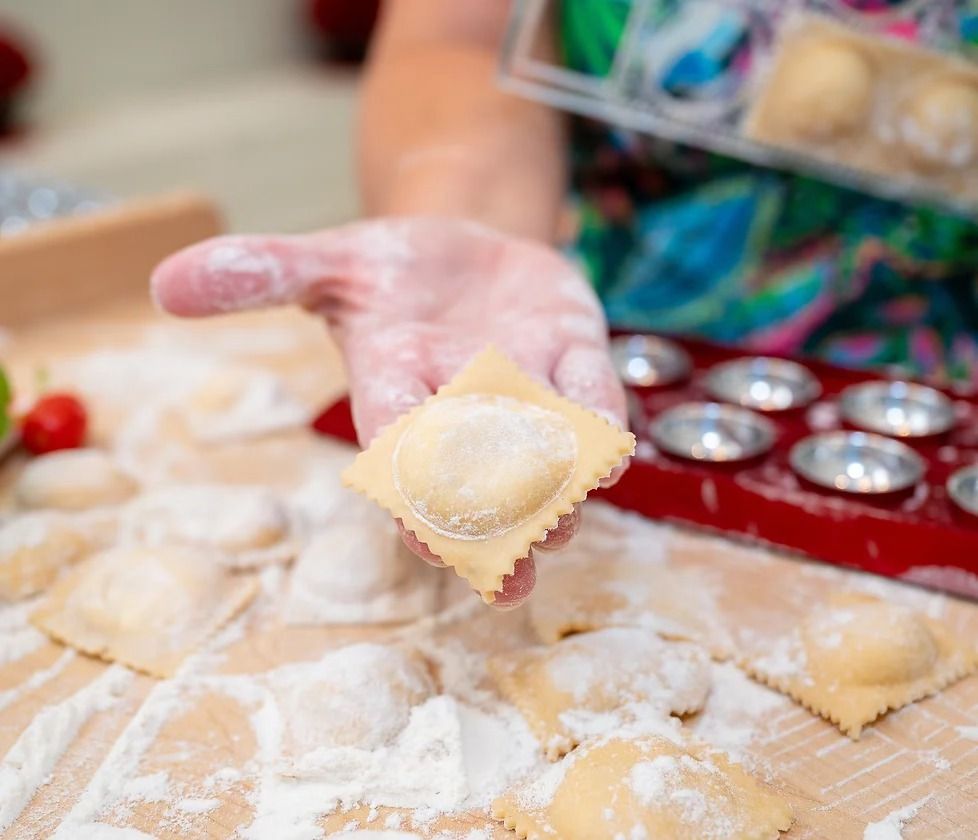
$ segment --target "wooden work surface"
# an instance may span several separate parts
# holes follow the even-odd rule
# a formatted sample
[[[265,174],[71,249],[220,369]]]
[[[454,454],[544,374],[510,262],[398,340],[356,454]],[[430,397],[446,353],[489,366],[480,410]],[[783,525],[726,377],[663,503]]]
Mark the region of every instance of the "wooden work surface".
[[[898,808],[930,797],[903,830],[904,838],[973,838],[978,835],[978,742],[964,737],[957,728],[978,725],[978,678],[971,677],[933,697],[886,717],[853,743],[827,723],[785,700],[765,723],[765,731],[747,750],[768,767],[778,788],[791,800],[798,820],[789,837],[837,840],[862,837],[867,822],[880,820]],[[179,685],[138,675],[119,702],[86,718],[51,774],[4,837],[29,838],[50,836],[113,749],[129,755],[132,778],[166,770],[170,781],[193,795],[204,779],[223,767],[245,768],[257,749],[245,709],[227,696],[198,690],[191,702],[165,714]],[[19,388],[29,389],[39,367],[60,383],[64,358],[106,347],[122,347],[164,335],[182,345],[233,346],[236,357],[275,368],[311,404],[319,404],[343,388],[338,356],[314,319],[289,311],[229,317],[205,323],[179,324],[153,314],[142,298],[10,333],[0,351]],[[978,639],[978,605],[711,538],[679,533],[670,542],[670,564],[700,570],[716,584],[718,616],[737,635],[789,627],[829,590],[855,585],[940,612],[962,638]],[[80,655],[63,660],[64,648],[49,642],[0,667],[0,699],[9,691],[15,699],[0,710],[0,757],[47,705],[64,703],[105,672],[107,665]],[[288,662],[315,658],[327,648],[353,639],[382,638],[401,631],[395,628],[287,627],[265,595],[246,616],[242,637],[233,640],[212,663],[217,674],[254,673]],[[303,431],[295,431],[254,442],[211,446],[173,468],[178,476],[231,481],[262,481],[278,487],[291,486],[299,470],[334,445]],[[220,806],[202,813],[176,813],[172,802],[141,801],[94,817],[108,823],[135,827],[158,838],[230,837],[253,818],[248,774],[210,796],[220,797]],[[461,622],[442,624],[431,632],[459,635],[485,651],[527,643],[524,610],[501,615],[479,608]],[[418,831],[432,837],[442,828],[484,828],[492,838],[513,837],[480,815],[438,821]],[[119,414],[96,407],[95,441],[109,439]],[[26,610],[0,606],[0,629],[9,632]],[[323,817],[322,826],[336,831],[367,811]],[[0,468],[0,495],[9,485],[21,462],[15,456]],[[159,722],[148,742],[132,724],[135,715]],[[371,827],[383,828],[384,808]],[[127,779],[110,780],[121,789]]]

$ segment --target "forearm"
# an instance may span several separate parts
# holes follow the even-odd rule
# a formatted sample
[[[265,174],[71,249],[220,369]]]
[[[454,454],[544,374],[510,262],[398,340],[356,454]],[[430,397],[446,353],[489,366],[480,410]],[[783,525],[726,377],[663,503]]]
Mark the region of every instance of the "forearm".
[[[495,79],[497,60],[495,38],[449,37],[433,39],[383,31],[368,73],[363,97],[359,142],[361,183],[365,211],[370,215],[447,215],[473,219],[510,233],[553,241],[564,195],[565,167],[561,118],[554,111],[499,91]],[[388,21],[388,29],[398,21]]]

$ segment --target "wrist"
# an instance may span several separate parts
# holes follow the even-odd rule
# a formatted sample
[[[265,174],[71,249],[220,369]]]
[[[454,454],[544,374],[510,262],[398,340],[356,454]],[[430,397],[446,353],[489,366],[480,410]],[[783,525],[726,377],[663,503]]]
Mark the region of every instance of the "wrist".
[[[513,189],[513,172],[502,177],[484,162],[494,157],[461,145],[447,145],[426,148],[404,154],[393,169],[382,195],[364,207],[368,216],[434,216],[475,221],[499,232],[553,244],[557,236],[557,212],[545,197],[527,197],[524,190]]]

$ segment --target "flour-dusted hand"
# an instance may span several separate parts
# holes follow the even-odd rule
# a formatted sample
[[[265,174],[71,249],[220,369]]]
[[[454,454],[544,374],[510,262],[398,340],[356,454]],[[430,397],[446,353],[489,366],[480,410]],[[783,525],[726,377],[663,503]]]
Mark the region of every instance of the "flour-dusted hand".
[[[172,314],[194,317],[282,304],[298,304],[325,317],[343,352],[349,379],[354,419],[360,441],[365,446],[380,429],[423,400],[449,379],[477,352],[491,342],[528,372],[564,395],[626,426],[625,396],[609,359],[606,323],[597,298],[581,274],[557,252],[534,241],[506,236],[471,222],[434,218],[400,218],[360,222],[318,233],[296,236],[227,236],[203,242],[167,258],[154,273],[151,286],[158,305]],[[517,605],[528,596],[536,579],[532,556],[519,561],[496,599],[496,606]],[[577,530],[578,514],[564,516],[539,549],[563,546]],[[403,532],[409,548],[428,562],[440,562],[409,532]]]

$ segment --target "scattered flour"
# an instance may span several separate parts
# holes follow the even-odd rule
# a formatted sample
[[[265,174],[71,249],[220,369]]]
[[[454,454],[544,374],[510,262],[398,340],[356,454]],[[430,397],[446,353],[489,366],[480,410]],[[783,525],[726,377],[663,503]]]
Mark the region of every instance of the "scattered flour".
[[[862,840],[901,840],[903,827],[914,818],[923,806],[931,799],[930,795],[918,801],[888,814],[883,820],[868,824],[865,829]]]
[[[367,697],[376,697],[377,666],[362,672],[368,683],[362,685],[356,661],[376,662],[379,650],[397,651],[393,648],[360,644],[330,652],[318,662],[284,666],[268,674],[267,685],[256,702],[256,677],[210,678],[209,684],[255,707],[250,719],[258,745],[255,814],[252,823],[241,831],[242,837],[304,840],[321,836],[318,826],[322,815],[338,808],[362,805],[412,808],[411,823],[423,826],[443,813],[485,808],[518,778],[544,767],[539,745],[516,710],[504,705],[490,711],[447,694],[434,695],[413,706],[394,738],[386,728],[368,749],[363,738],[351,743],[336,742],[325,723],[299,713],[289,702],[288,682],[308,686],[310,673],[325,673],[321,663],[335,663],[324,670],[335,683],[330,692],[350,708],[334,710],[342,719],[362,710]],[[473,699],[481,696],[471,682],[480,672],[458,662],[453,672],[460,682],[450,688]],[[382,710],[366,711],[364,721],[378,713],[399,721],[400,710],[394,716]],[[401,817],[388,818],[385,829],[401,830]],[[464,651],[455,651],[455,659],[466,659]],[[359,726],[357,715],[348,726]]]
[[[513,708],[503,705],[491,714],[464,703],[459,703],[458,710],[461,724],[462,750],[465,776],[469,791],[463,807],[467,809],[485,808],[519,778],[529,773],[539,762],[539,747],[522,716]]]
[[[85,394],[95,397],[97,401],[132,405],[173,401],[184,397],[200,386],[218,370],[218,361],[213,355],[183,350],[176,343],[168,346],[149,346],[102,350],[67,362],[53,371],[53,375],[59,380],[72,383],[73,387]]]
[[[108,709],[118,701],[133,681],[135,675],[121,666],[112,666],[95,680],[62,702],[42,708],[14,743],[0,763],[0,830],[6,829],[17,817],[39,787],[45,783],[55,765],[73,741],[83,725],[96,713]]]
[[[356,503],[342,505],[337,520],[313,533],[294,565],[284,610],[286,623],[307,625],[405,622],[436,612],[438,597],[445,575],[421,562],[405,548],[389,515],[364,499]],[[369,505],[369,512],[362,509],[362,505]]]
[[[125,780],[133,778],[142,756],[168,720],[187,704],[185,681],[177,677],[156,685],[124,730],[116,739],[108,753],[70,811],[65,817],[54,836],[58,840],[72,840],[93,821],[125,795]]]
[[[730,810],[732,804],[729,799],[721,797],[711,803],[702,789],[709,790],[719,770],[712,762],[697,759],[690,755],[673,756],[661,755],[633,766],[628,776],[629,786],[643,804],[651,806],[661,802],[682,814],[683,822],[698,826],[701,840],[713,839],[720,840],[733,836],[738,828],[736,817]]]
[[[321,463],[317,462],[307,474],[307,478],[289,495],[289,504],[306,530],[313,531],[329,526],[337,521],[338,516],[358,512],[361,503],[353,500],[361,498],[342,485],[339,474],[351,462],[353,453],[349,452],[342,456],[338,455]]]
[[[149,834],[96,821],[119,816],[128,801],[172,801],[169,819],[184,820],[220,807],[220,793],[241,780],[248,780],[254,821],[239,832],[243,839],[317,840],[322,837],[321,816],[339,805],[367,804],[372,822],[380,806],[411,808],[410,814],[389,814],[378,829],[363,829],[355,819],[334,837],[352,840],[420,840],[408,825],[437,840],[488,840],[490,833],[476,828],[464,834],[432,834],[431,823],[443,813],[483,809],[522,778],[520,801],[532,808],[548,804],[574,757],[549,765],[521,715],[486,691],[484,658],[448,636],[436,639],[435,631],[483,610],[473,598],[393,635],[413,644],[432,662],[438,678],[415,703],[371,708],[386,677],[348,667],[349,661],[333,659],[332,675],[348,689],[345,700],[357,714],[351,720],[379,715],[393,725],[374,740],[355,738],[351,744],[330,742],[312,716],[297,714],[281,690],[284,676],[309,681],[310,668],[288,666],[260,675],[220,675],[220,649],[243,636],[245,617],[232,624],[173,679],[156,685],[109,751],[54,836],[60,840],[153,840]],[[197,440],[241,438],[307,421],[307,410],[290,396],[279,378],[242,367],[227,381],[221,359],[258,352],[249,330],[222,344],[208,340],[191,347],[179,332],[162,331],[142,349],[99,353],[68,366],[79,389],[130,413],[116,446],[126,465],[147,467],[141,460],[157,438],[164,409],[178,408]],[[190,791],[173,783],[165,770],[139,776],[140,762],[166,723],[191,706],[200,689],[225,692],[246,709],[257,744],[257,755],[240,767],[221,767]],[[0,831],[17,816],[92,715],[116,703],[134,676],[115,666],[69,699],[41,711],[0,763]],[[744,760],[749,746],[765,735],[765,722],[789,700],[752,682],[732,664],[711,664],[712,688],[703,711],[687,722],[693,735]],[[597,501],[587,505],[582,533],[560,560],[577,553],[589,562],[594,554],[610,553],[651,564],[665,561],[673,531]],[[316,464],[308,481],[286,501],[307,536],[344,519],[345,495],[337,480],[338,464],[347,462],[353,450],[343,450],[326,469]],[[708,805],[699,793],[673,784],[692,759],[661,757],[633,769],[632,784],[643,796],[669,796],[692,814],[701,814]],[[44,635],[25,625],[33,603],[0,608],[0,665],[26,656],[46,643]],[[251,616],[278,611],[290,577],[280,567],[262,571],[263,598]],[[899,840],[901,827],[925,804],[925,799],[866,827],[865,840]],[[57,676],[76,656],[69,651],[18,687],[0,693],[0,708]],[[254,263],[254,254],[215,250],[214,270],[251,273],[275,268]],[[796,650],[773,650],[774,670],[792,674],[804,666]],[[183,457],[177,452],[154,451],[154,468],[161,477]],[[928,595],[927,612],[940,615],[944,601]],[[978,741],[978,726],[960,726],[959,736]],[[373,576],[378,585],[391,585],[387,567]],[[644,725],[665,727],[660,715],[650,714]],[[279,333],[270,344],[294,341],[287,333]],[[673,731],[656,733],[677,738],[678,723]],[[328,582],[350,585],[342,576]]]
[[[125,797],[125,782],[134,778],[140,761],[165,724],[192,702],[194,688],[202,672],[219,664],[221,649],[241,637],[244,616],[230,624],[197,653],[187,658],[173,678],[157,684],[143,701],[139,709],[113,743],[111,748],[53,836],[54,840],[72,840],[84,836],[99,838],[97,834],[85,835],[97,822],[97,817]],[[120,671],[131,681],[133,674],[114,665],[103,677]]]
[[[164,770],[152,774],[136,777],[126,782],[123,789],[123,795],[127,800],[143,802],[158,802],[166,799],[169,791],[169,776]]]
[[[72,835],[72,840],[156,840],[154,836],[133,828],[115,826],[103,823],[90,823],[82,826],[78,826]]]
[[[570,766],[575,757],[575,753],[571,753],[569,757],[549,766],[530,781],[522,786],[518,793],[518,799],[521,806],[531,810],[546,808],[552,801]]]
[[[289,391],[280,377],[266,371],[256,370],[244,370],[233,373],[224,370],[204,382],[181,409],[193,437],[201,443],[244,440],[304,426],[311,420],[311,411]]]
[[[32,626],[27,625],[27,617],[36,607],[36,600],[0,608],[0,666],[22,659],[47,644],[47,637]]]
[[[217,798],[195,798],[189,797],[179,800],[176,804],[176,809],[182,812],[196,814],[205,813],[218,808],[221,804],[221,800]]]
[[[18,686],[0,692],[0,711],[18,700],[25,695],[58,676],[75,658],[76,654],[73,649],[66,649],[52,665],[47,668],[33,672],[29,678]]]
[[[788,636],[777,640],[770,648],[769,652],[755,658],[755,664],[757,668],[772,677],[796,677],[803,674],[807,665],[807,657],[803,646],[798,636]]]
[[[690,730],[696,737],[729,753],[735,760],[750,763],[749,746],[764,735],[767,723],[775,711],[791,708],[792,702],[786,697],[750,679],[742,670],[731,663],[712,663],[711,688],[704,709],[691,721]]]

